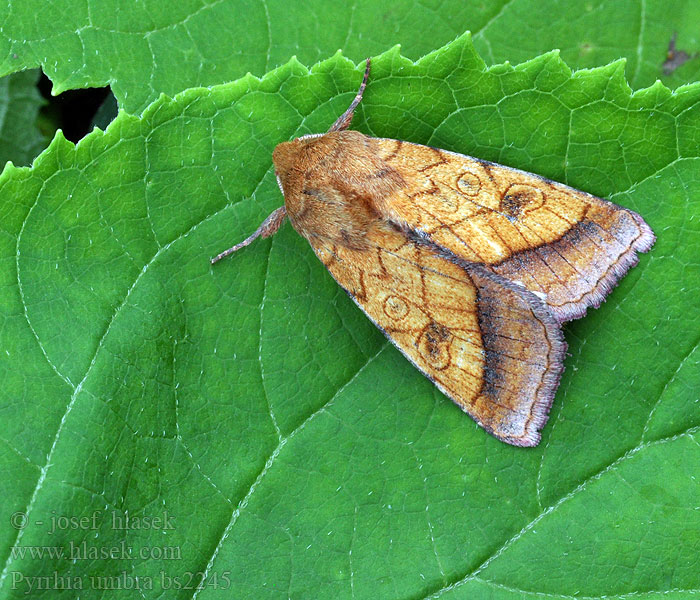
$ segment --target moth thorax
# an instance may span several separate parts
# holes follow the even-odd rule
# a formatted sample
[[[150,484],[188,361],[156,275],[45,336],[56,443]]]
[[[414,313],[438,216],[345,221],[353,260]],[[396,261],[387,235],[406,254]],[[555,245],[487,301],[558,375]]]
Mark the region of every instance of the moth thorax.
[[[333,244],[361,250],[366,246],[366,234],[374,220],[368,211],[366,204],[325,182],[302,180],[305,185],[294,194],[285,189],[285,203],[290,221],[296,230],[303,236],[309,239],[313,237],[323,239]]]

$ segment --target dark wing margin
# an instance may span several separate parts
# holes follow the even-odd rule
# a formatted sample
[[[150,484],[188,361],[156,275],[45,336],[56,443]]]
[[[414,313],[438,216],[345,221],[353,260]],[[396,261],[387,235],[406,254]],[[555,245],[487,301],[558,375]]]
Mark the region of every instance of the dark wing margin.
[[[561,376],[567,346],[560,326],[543,300],[522,286],[515,284],[479,265],[473,265],[464,267],[479,288],[477,304],[486,360],[484,380],[485,384],[478,399],[491,419],[481,425],[502,441],[519,446],[536,446],[541,439],[540,431],[546,423]],[[493,411],[491,405],[507,407],[511,410]]]

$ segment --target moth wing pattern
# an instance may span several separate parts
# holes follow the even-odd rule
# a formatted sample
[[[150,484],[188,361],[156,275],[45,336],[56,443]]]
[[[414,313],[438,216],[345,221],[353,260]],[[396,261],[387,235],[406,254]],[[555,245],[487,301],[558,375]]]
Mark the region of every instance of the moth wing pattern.
[[[562,322],[581,317],[589,306],[597,307],[622,276],[637,263],[637,252],[646,252],[655,243],[653,232],[638,214],[600,198],[533,174],[448,151],[391,139],[368,138],[368,143],[389,168],[401,173],[405,184],[384,202],[386,216],[407,228],[418,231],[432,242],[466,261],[485,264],[495,273],[524,286],[544,298],[557,321]]]
[[[502,441],[519,446],[537,446],[560,377],[565,346],[560,328],[545,305],[537,296],[478,265],[457,265],[385,224],[379,224],[367,234],[367,247],[363,249],[331,244],[324,238],[309,238],[313,249],[332,275],[366,314],[410,361],[480,425]]]

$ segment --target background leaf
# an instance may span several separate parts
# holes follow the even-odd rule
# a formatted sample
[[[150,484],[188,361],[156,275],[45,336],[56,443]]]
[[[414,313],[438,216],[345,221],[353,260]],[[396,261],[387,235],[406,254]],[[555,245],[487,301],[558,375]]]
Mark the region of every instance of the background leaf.
[[[695,55],[700,49],[696,24],[700,18],[700,6],[693,0],[634,0],[628,3],[617,0],[504,0],[485,2],[480,0],[406,1],[379,3],[367,0],[347,4],[314,0],[295,3],[273,0],[255,4],[241,0],[200,1],[181,0],[175,4],[156,0],[125,4],[117,0],[103,0],[96,5],[77,2],[46,3],[42,0],[25,0],[0,6],[0,75],[39,65],[54,83],[54,94],[75,87],[111,86],[122,108],[138,114],[162,92],[171,95],[194,86],[209,86],[234,80],[249,72],[260,76],[296,55],[303,64],[313,64],[340,49],[356,63],[401,43],[403,55],[415,60],[469,30],[473,32],[476,48],[490,64],[523,61],[555,48],[561,48],[564,59],[574,68],[599,66],[623,56],[628,60],[627,75],[634,87],[648,86],[660,77],[673,86],[697,79],[700,61]],[[662,69],[671,35],[678,32],[677,46],[695,58],[668,77]]]
[[[20,165],[29,164],[38,153],[46,147],[48,141],[39,131],[36,125],[39,109],[45,103],[39,94],[36,85],[39,74],[37,70],[32,70],[13,74],[0,80],[0,164],[4,165],[8,160]]]

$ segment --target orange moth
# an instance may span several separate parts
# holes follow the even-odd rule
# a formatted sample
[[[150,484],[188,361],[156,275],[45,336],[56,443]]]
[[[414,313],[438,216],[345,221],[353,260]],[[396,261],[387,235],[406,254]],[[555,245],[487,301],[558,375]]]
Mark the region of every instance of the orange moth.
[[[371,67],[368,58],[363,81],[351,105],[325,134],[307,135],[278,145],[273,152],[274,169],[285,200],[250,237],[212,259],[212,264],[256,240],[274,234],[286,218],[308,242],[336,281],[385,335],[433,383],[487,431],[506,443],[521,446],[537,446],[561,375],[566,346],[560,324],[583,316],[589,306],[597,307],[621,277],[637,262],[637,252],[647,252],[656,240],[650,228],[637,213],[546,178],[468,156],[398,140],[373,138],[347,129],[364,92]]]

